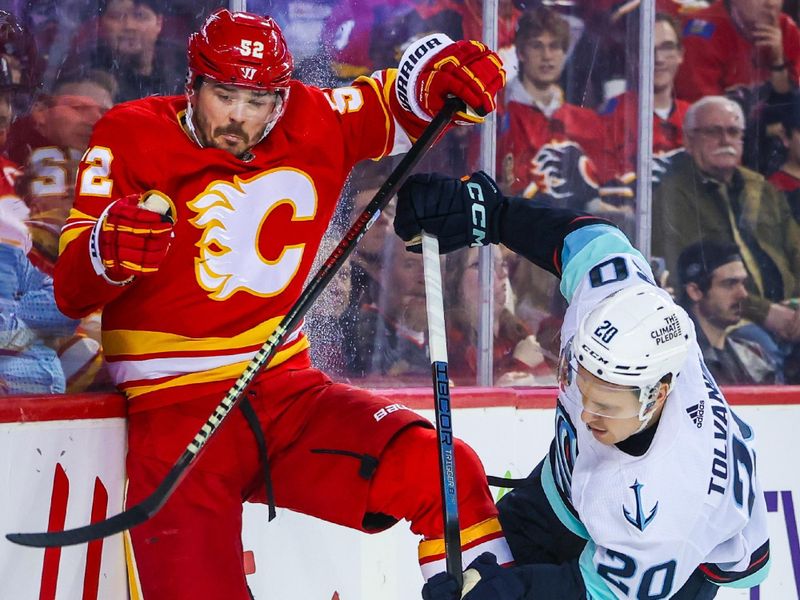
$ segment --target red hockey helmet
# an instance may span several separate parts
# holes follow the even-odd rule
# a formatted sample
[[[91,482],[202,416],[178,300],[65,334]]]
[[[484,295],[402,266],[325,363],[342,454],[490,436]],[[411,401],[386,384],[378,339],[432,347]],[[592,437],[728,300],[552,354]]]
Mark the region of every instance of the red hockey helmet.
[[[193,33],[190,37],[188,45],[189,83],[190,90],[198,76],[208,77],[218,82],[258,89],[274,89],[288,86],[293,68],[293,60],[279,26],[272,18],[241,12],[232,13],[223,8],[216,11],[209,16],[199,32]]]

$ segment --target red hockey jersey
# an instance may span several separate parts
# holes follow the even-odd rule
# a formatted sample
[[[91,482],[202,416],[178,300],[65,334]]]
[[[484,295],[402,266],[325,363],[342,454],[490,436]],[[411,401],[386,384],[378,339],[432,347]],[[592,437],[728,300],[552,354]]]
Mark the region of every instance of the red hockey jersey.
[[[627,92],[610,99],[600,112],[606,126],[606,149],[598,168],[604,181],[617,177],[624,178],[636,169],[638,146],[638,94],[634,92]],[[683,147],[682,125],[685,114],[690,105],[687,101],[676,99],[672,109],[666,120],[654,112],[653,117],[653,154],[657,156]]]
[[[98,122],[78,174],[75,204],[61,235],[61,254],[54,273],[58,305],[67,315],[82,316],[103,305],[103,345],[113,380],[133,401],[132,410],[149,407],[144,396],[137,405],[135,399],[151,391],[190,384],[234,379],[298,298],[333,212],[345,178],[355,162],[407,150],[408,140],[391,113],[388,100],[395,71],[386,71],[380,77],[360,79],[348,87],[325,91],[292,82],[285,112],[269,135],[252,149],[252,160],[244,161],[220,149],[199,147],[188,135],[184,125],[186,101],[183,97],[151,97],[117,106]],[[112,286],[93,272],[88,245],[91,230],[105,208],[117,197],[155,189],[171,200],[175,223],[173,243],[159,271],[123,287]],[[308,344],[301,330],[291,333],[271,362],[272,367],[302,352]]]
[[[550,146],[558,154],[565,142],[569,142],[576,152],[582,153],[580,175],[596,186],[597,182],[596,168],[593,159],[601,154],[604,129],[599,116],[591,110],[563,102],[548,116],[524,93],[518,80],[514,80],[506,87],[506,102],[499,129],[498,150],[498,172],[509,193],[532,196],[537,190],[555,194],[558,183],[568,178],[568,174],[550,164]]]
[[[684,59],[676,77],[676,92],[679,98],[692,102],[704,96],[724,94],[730,88],[742,85],[750,87],[767,81],[770,76],[770,62],[767,48],[759,50],[739,32],[723,2],[719,0],[706,9],[690,13],[683,30]],[[800,59],[800,33],[796,24],[788,15],[781,13],[779,25],[782,33],[784,56],[791,81],[797,82]]]
[[[29,226],[34,243],[29,257],[36,267],[51,276],[58,253],[58,242],[61,229],[65,223],[74,199],[75,176],[84,148],[78,150],[59,146],[37,130],[30,115],[16,120],[12,126],[9,138],[9,155],[24,168],[24,175],[17,185],[17,190],[30,208]]]
[[[9,196],[16,196],[15,186],[18,179],[21,175],[21,171],[16,163],[1,155],[0,156],[0,197]]]

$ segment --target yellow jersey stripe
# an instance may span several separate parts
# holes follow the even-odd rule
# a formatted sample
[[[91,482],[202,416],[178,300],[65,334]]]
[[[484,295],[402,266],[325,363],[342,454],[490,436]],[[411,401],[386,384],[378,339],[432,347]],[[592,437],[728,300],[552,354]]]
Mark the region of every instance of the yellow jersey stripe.
[[[499,520],[494,517],[467,528],[460,531],[461,546],[463,547],[484,537],[501,532],[502,530]],[[445,546],[444,539],[438,538],[437,539],[425,540],[420,543],[418,549],[418,555],[420,560],[433,556],[440,555],[445,553]]]
[[[262,323],[251,329],[231,337],[194,338],[166,332],[118,329],[105,331],[102,338],[104,354],[109,357],[124,355],[154,355],[178,352],[228,351],[263,344],[276,328],[284,316],[278,316]]]
[[[205,371],[183,375],[162,383],[156,384],[132,386],[124,389],[126,396],[130,399],[155,391],[200,383],[206,383],[238,378],[250,361],[243,361]],[[277,353],[270,362],[268,368],[275,367],[309,347],[308,341],[304,336],[300,341],[289,348]]]

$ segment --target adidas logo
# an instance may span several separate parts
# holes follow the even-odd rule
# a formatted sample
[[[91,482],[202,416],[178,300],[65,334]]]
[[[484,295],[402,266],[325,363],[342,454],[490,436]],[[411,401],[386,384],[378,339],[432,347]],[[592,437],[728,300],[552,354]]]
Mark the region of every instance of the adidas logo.
[[[695,424],[698,429],[703,427],[702,426],[704,414],[704,401],[702,401],[698,404],[696,404],[687,408],[686,411],[689,417]]]

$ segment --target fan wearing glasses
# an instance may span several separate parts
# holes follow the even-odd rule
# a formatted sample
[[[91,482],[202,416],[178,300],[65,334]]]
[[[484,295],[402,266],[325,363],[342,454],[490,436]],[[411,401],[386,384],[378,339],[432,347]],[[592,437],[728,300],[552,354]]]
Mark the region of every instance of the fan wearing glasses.
[[[784,196],[761,175],[741,165],[745,121],[740,106],[726,97],[708,96],[694,103],[687,112],[683,126],[687,159],[675,163],[653,194],[653,254],[664,258],[668,270],[674,275],[678,273],[678,258],[682,250],[701,239],[738,246],[749,276],[748,297],[743,304],[743,317],[766,329],[772,335],[766,335],[758,328],[752,328],[756,341],[776,347],[776,342],[787,349],[800,340],[800,313],[795,308],[794,298],[800,297],[800,229]],[[670,283],[676,290],[679,282],[673,278]]]
[[[420,229],[438,236],[441,251],[498,242],[560,278],[560,290],[569,304],[561,330],[559,387],[555,413],[555,434],[548,454],[522,484],[498,501],[499,516],[516,565],[503,568],[491,553],[480,554],[466,569],[463,588],[448,574],[435,575],[423,588],[424,600],[584,600],[651,599],[710,600],[722,586],[753,587],[768,573],[769,549],[765,500],[756,476],[753,430],[734,414],[702,360],[691,319],[654,280],[649,264],[618,229],[596,217],[553,207],[544,195],[530,200],[502,196],[492,179],[480,172],[463,181],[432,175],[411,176],[398,195],[395,229],[413,251],[418,250]]]

